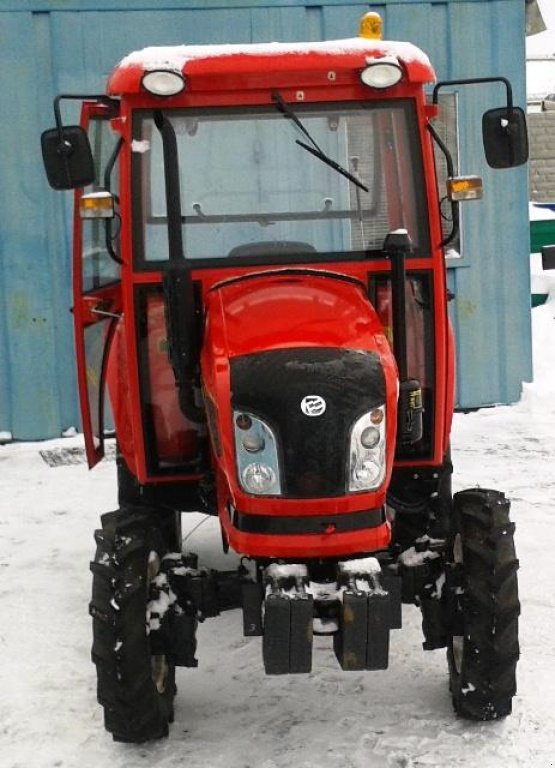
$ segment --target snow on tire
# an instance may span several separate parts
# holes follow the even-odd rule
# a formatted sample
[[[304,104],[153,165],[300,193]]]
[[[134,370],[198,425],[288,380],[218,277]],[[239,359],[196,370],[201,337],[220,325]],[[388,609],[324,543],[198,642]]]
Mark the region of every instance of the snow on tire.
[[[473,720],[494,720],[510,715],[512,708],[512,699],[516,692],[516,665],[519,657],[518,628],[519,605],[517,579],[518,561],[515,556],[514,537],[514,525],[509,518],[510,502],[500,492],[481,489],[473,489],[455,493],[453,524],[450,539],[450,561],[447,567],[447,578],[454,605],[451,615],[451,629],[447,652],[453,705],[458,715]]]

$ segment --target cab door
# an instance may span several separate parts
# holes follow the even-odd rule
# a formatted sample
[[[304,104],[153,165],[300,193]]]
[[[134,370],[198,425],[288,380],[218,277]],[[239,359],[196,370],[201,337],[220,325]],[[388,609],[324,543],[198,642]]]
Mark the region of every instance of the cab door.
[[[111,129],[111,120],[114,116],[114,108],[103,104],[83,103],[81,124],[88,133],[96,171],[94,183],[75,192],[73,264],[74,323],[79,397],[87,461],[91,468],[104,457],[104,446],[106,399],[105,390],[107,363],[112,340],[121,314],[121,260],[119,254],[119,189],[118,156],[121,145],[120,136]],[[83,195],[108,189],[114,195],[114,218],[81,218],[80,210]]]

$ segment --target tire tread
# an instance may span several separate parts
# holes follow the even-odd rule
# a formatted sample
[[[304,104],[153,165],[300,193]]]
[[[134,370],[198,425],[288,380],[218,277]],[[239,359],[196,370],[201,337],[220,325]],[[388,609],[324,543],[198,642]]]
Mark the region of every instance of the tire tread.
[[[163,555],[166,549],[156,515],[132,508],[102,515],[102,529],[95,531],[96,553],[91,569],[93,576],[92,598],[89,607],[93,622],[92,658],[97,670],[97,697],[104,710],[105,727],[117,742],[138,743],[167,736],[168,724],[173,717],[173,699],[175,694],[174,668],[171,663],[166,691],[162,694],[158,692],[151,676],[150,648],[146,631],[146,604],[147,600],[146,567],[149,553],[153,547]]]
[[[464,626],[463,656],[460,671],[456,667],[452,643],[448,646],[448,658],[453,704],[458,716],[479,721],[501,719],[512,712],[512,699],[516,692],[516,667],[519,656],[518,619],[520,608],[518,597],[517,572],[519,566],[514,547],[514,525],[509,518],[510,503],[501,493],[490,490],[472,489],[454,495],[454,536],[459,532],[462,539],[464,579],[464,594],[460,597]]]

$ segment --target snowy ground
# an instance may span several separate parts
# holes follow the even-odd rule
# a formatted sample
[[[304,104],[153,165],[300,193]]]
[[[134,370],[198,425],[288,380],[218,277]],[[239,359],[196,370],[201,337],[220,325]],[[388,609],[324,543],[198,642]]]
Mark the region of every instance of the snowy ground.
[[[527,387],[521,404],[455,418],[453,439],[456,488],[477,484],[504,489],[512,499],[520,562],[522,655],[513,717],[495,724],[468,724],[454,718],[448,692],[444,651],[422,652],[419,612],[413,607],[404,607],[405,628],[393,634],[390,668],[387,672],[341,673],[327,639],[316,638],[313,674],[269,679],[262,672],[260,639],[241,637],[241,618],[237,610],[205,623],[200,632],[197,670],[178,670],[176,721],[167,740],[143,747],[115,744],[103,730],[101,710],[96,703],[94,666],[90,663],[90,622],[87,613],[90,585],[88,566],[92,553],[92,534],[100,513],[115,506],[114,462],[106,462],[90,474],[83,464],[50,468],[38,451],[61,443],[0,446],[0,763],[7,768],[178,768],[364,768],[371,766],[394,768],[481,766],[488,768],[545,768],[555,765],[555,599],[553,584],[555,541],[555,400],[553,396],[555,363],[555,299],[534,311],[537,382]],[[192,534],[187,547],[198,550],[205,563],[219,551],[219,534],[209,521]],[[61,442],[65,446],[80,444],[78,438]],[[191,516],[189,526],[197,524],[200,516]]]

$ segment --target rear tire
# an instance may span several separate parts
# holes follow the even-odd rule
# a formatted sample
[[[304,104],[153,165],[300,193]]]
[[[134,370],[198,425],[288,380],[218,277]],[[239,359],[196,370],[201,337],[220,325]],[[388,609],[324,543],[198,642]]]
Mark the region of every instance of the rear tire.
[[[450,538],[450,560],[447,564],[447,579],[448,593],[451,597],[450,633],[447,652],[453,705],[458,715],[464,718],[483,721],[503,718],[512,712],[512,699],[516,692],[516,666],[519,655],[518,632],[518,617],[520,610],[517,581],[518,562],[516,558],[513,538],[514,527],[509,518],[509,502],[502,493],[490,490],[474,489],[455,494],[453,525]]]
[[[116,741],[140,743],[168,735],[168,724],[173,721],[173,702],[175,694],[175,666],[167,656],[152,656],[147,627],[147,608],[152,580],[157,574],[161,559],[168,551],[167,521],[163,521],[163,516],[140,508],[128,508],[102,516],[102,529],[95,532],[97,547],[94,561],[91,565],[93,584],[90,612],[93,619],[93,637],[92,658],[97,667],[98,701],[104,708],[105,726]]]

